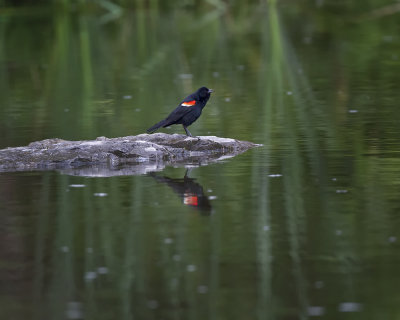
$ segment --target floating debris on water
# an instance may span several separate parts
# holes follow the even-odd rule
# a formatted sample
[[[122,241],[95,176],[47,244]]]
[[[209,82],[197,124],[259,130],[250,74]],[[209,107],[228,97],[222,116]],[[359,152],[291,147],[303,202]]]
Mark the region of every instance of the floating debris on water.
[[[187,268],[188,273],[189,272],[193,272],[197,270],[195,269],[197,269],[195,265],[188,265]]]
[[[108,268],[106,267],[98,267],[97,272],[99,274],[107,274],[108,272]]]
[[[158,301],[156,300],[148,300],[147,303],[147,307],[150,309],[157,309],[159,305]]]
[[[191,79],[193,78],[193,74],[179,74],[179,76],[178,74],[179,78],[184,79]]]
[[[106,193],[94,193],[93,195],[97,197],[105,197],[109,195]]]
[[[197,288],[197,292],[201,294],[206,294],[208,291],[208,287],[205,285],[199,285]]]
[[[224,100],[226,101],[224,102],[230,102],[231,100],[231,98],[230,97],[226,97]]]
[[[71,188],[82,188],[87,186],[83,184],[82,184],[72,184],[68,186]]]
[[[344,189],[340,189],[336,190],[336,193],[341,194],[349,193],[348,192],[348,190]]]
[[[164,241],[165,244],[172,244],[173,243],[173,239],[169,238],[165,238]]]
[[[93,253],[93,248],[89,247],[86,249],[87,253]]]
[[[341,236],[342,234],[342,230],[336,230],[335,233],[337,236]]]
[[[294,92],[288,91],[287,90],[287,95],[292,95],[293,93]]]
[[[349,111],[348,109],[348,113],[358,113],[358,110],[354,109],[350,109]]]
[[[173,287],[177,287],[179,284],[179,279],[177,278],[172,278],[170,282],[171,286]]]
[[[209,200],[213,200],[217,199],[217,196],[209,196],[208,198]]]
[[[123,99],[127,100],[132,99],[132,96],[130,95],[125,95],[124,94]]]
[[[172,255],[174,256],[172,257],[174,261],[180,261],[181,260],[181,256],[177,254],[174,254],[176,255]]]
[[[396,242],[397,241],[397,237],[393,236],[390,236],[388,239],[389,242],[392,243]]]
[[[71,319],[83,319],[84,317],[83,310],[82,312],[83,307],[81,302],[73,301],[71,301],[67,303],[66,314],[66,318]]]
[[[60,248],[62,252],[66,253],[69,252],[69,247],[67,246],[63,246]]]
[[[307,308],[307,312],[309,316],[320,316],[324,315],[325,311],[325,308],[322,306],[310,306]]]
[[[97,278],[97,273],[94,271],[89,271],[85,273],[84,280],[87,282],[92,281]]]
[[[317,281],[314,283],[314,287],[317,289],[320,289],[324,287],[324,282],[322,281]]]
[[[343,302],[345,303],[340,303],[338,308],[339,312],[358,312],[362,311],[362,304],[353,302]]]
[[[273,178],[281,177],[284,175],[280,174],[269,174],[268,177]]]
[[[271,228],[267,225],[263,226],[263,228],[264,231],[269,231],[270,229]]]

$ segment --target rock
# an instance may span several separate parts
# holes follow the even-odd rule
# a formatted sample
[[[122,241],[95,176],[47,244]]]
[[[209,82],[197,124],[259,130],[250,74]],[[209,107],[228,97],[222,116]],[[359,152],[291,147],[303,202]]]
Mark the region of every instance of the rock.
[[[11,171],[51,170],[57,169],[67,174],[91,176],[101,176],[122,175],[143,174],[153,171],[160,171],[167,165],[182,166],[197,166],[206,164],[235,156],[249,149],[260,145],[245,141],[211,136],[191,137],[175,134],[156,133],[156,134],[145,134],[116,138],[99,137],[95,140],[79,141],[68,141],[60,139],[49,139],[30,143],[28,146],[11,148],[0,150],[0,172]]]

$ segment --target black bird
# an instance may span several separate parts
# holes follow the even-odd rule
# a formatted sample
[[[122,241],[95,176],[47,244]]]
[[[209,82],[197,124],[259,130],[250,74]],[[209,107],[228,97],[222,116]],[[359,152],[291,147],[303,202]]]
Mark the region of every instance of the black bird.
[[[189,126],[199,118],[203,109],[208,101],[213,90],[205,87],[201,87],[195,92],[186,97],[173,112],[170,113],[167,118],[157,123],[148,129],[147,130],[148,134],[154,132],[161,127],[167,127],[171,125],[178,124],[182,124],[185,131],[188,136],[192,136],[187,127]]]
[[[199,210],[201,214],[206,216],[211,215],[213,210],[210,202],[208,198],[204,193],[203,188],[195,179],[188,177],[191,169],[187,169],[183,179],[171,178],[167,176],[160,176],[154,173],[148,174],[160,183],[163,183],[169,186],[176,193],[182,198],[182,202],[186,205],[195,209]]]

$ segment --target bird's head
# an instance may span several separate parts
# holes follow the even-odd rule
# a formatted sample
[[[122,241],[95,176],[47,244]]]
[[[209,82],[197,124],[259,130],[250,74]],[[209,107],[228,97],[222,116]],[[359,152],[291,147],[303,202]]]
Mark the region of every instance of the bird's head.
[[[208,87],[202,87],[198,89],[196,93],[199,98],[199,100],[208,100],[210,96],[210,94],[214,91],[211,89],[206,88]]]

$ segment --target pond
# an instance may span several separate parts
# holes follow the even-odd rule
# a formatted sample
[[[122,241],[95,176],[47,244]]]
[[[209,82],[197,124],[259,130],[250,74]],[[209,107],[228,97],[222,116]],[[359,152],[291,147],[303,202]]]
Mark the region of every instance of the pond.
[[[77,140],[138,135],[167,115],[187,95],[203,85],[215,90],[198,121],[189,128],[193,135],[227,137],[263,144],[236,157],[206,165],[167,166],[164,170],[137,175],[108,177],[76,176],[62,171],[0,172],[0,283],[0,312],[9,319],[301,319],[312,317],[327,319],[394,319],[399,316],[400,216],[400,115],[398,111],[400,71],[400,26],[396,6],[389,1],[318,1],[274,1],[233,3],[218,1],[170,3],[137,1],[132,8],[101,6],[110,2],[93,2],[89,7],[69,6],[6,7],[0,14],[0,148],[26,145],[33,141],[50,138]],[[182,126],[174,126],[161,132],[184,134]]]

